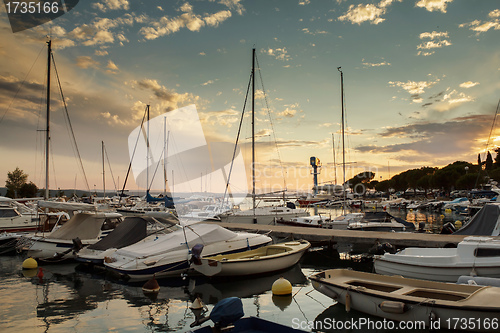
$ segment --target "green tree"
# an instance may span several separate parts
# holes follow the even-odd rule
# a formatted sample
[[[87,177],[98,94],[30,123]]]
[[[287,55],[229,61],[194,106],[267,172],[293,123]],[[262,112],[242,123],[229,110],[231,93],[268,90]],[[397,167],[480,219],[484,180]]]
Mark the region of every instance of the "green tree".
[[[19,196],[22,197],[27,198],[31,198],[36,197],[39,190],[37,186],[32,182],[31,181],[28,183],[26,183],[22,185],[19,191]]]
[[[500,168],[500,147],[496,147],[494,151],[495,151],[496,155],[494,159],[494,168]]]
[[[26,175],[23,170],[19,169],[19,167],[15,167],[17,168],[13,171],[8,173],[6,183],[7,192],[6,196],[12,198],[17,198],[19,194],[19,192],[22,186],[27,183],[26,182],[28,177],[27,173]]]
[[[489,170],[488,171],[493,169],[493,160],[491,155],[489,151],[488,150],[487,155],[485,163],[485,170]]]

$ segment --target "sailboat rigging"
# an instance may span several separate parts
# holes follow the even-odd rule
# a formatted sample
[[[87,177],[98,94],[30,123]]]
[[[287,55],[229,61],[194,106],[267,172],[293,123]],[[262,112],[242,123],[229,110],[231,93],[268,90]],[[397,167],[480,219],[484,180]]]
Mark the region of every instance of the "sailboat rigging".
[[[251,165],[252,173],[252,191],[251,195],[252,199],[252,207],[250,210],[238,211],[231,211],[218,215],[222,222],[226,222],[264,224],[271,224],[276,222],[276,220],[284,217],[289,218],[304,216],[308,216],[310,214],[303,209],[298,209],[293,206],[285,206],[257,207],[256,198],[256,184],[255,163],[256,159],[255,138],[255,88],[256,66],[256,57],[255,48],[252,48],[252,55],[251,84],[251,140],[251,151],[252,161]],[[238,137],[240,132],[238,130]]]

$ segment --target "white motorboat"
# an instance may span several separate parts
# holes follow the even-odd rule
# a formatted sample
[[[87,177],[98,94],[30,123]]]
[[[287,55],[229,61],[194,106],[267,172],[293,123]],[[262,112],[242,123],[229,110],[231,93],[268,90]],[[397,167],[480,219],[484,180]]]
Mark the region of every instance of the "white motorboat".
[[[284,270],[296,264],[301,258],[310,246],[310,243],[304,240],[293,241],[269,245],[252,250],[229,254],[221,254],[214,256],[199,258],[199,260],[193,260],[191,267],[197,271],[208,276],[245,276],[271,273]]]
[[[132,245],[120,249],[110,256],[105,258],[104,265],[109,269],[123,275],[130,280],[147,280],[154,276],[157,278],[177,276],[188,272],[190,268],[191,248],[198,243],[204,246],[203,253],[208,256],[244,251],[256,248],[270,243],[272,239],[266,235],[241,232],[237,233],[213,224],[194,224],[185,226],[181,229],[168,234],[151,236]]]
[[[347,311],[352,309],[372,315],[396,321],[414,322],[420,322],[433,329],[454,329],[461,327],[456,325],[458,320],[465,322],[467,330],[497,332],[500,318],[500,288],[498,287],[456,284],[404,278],[400,276],[388,276],[343,269],[331,269],[313,275],[309,277],[314,288],[323,294],[345,305]]]
[[[293,218],[286,220],[283,218],[276,220],[276,223],[279,224],[293,226],[307,227],[322,228],[324,224],[327,224],[331,222],[331,218],[319,215],[312,215],[314,216],[299,217]]]
[[[408,231],[412,231],[416,228],[413,223],[407,222],[399,218],[396,218],[384,211],[382,212],[365,212],[363,218],[359,220],[348,223],[347,229],[352,230],[375,231],[393,231],[397,232]]]
[[[253,209],[238,211],[229,211],[219,215],[218,216],[221,222],[240,223],[244,223],[249,224],[253,223],[271,225],[275,224],[280,219],[287,220],[299,217],[306,217],[310,215],[307,210],[284,206],[266,206],[264,207],[256,207]]]
[[[36,209],[31,209],[24,205],[12,199],[4,197],[0,197],[0,233],[5,232],[26,232],[39,230],[40,220],[38,215]]]
[[[144,239],[150,235],[160,233],[167,233],[172,232],[181,228],[178,224],[168,221],[146,216],[128,216],[112,231],[108,235],[97,242],[86,247],[77,252],[76,260],[80,262],[102,265],[105,257],[111,255],[118,249],[131,245]]]
[[[401,275],[405,277],[438,281],[452,282],[456,282],[459,277],[463,275],[475,275],[483,277],[487,277],[500,278],[500,240],[495,239],[488,237],[467,237],[455,248],[407,248],[394,254],[387,253],[374,259],[374,265],[375,271],[380,274],[389,275]]]
[[[179,219],[184,223],[190,223],[203,221],[214,220],[219,220],[218,215],[232,210],[232,206],[225,204],[224,205],[218,204],[210,204],[202,207],[202,209],[195,209],[188,212],[179,216]]]
[[[332,219],[328,222],[323,223],[322,227],[324,228],[333,229],[347,229],[348,225],[358,222],[362,220],[364,215],[363,213],[348,213],[336,217]]]
[[[69,220],[59,227],[55,227],[53,231],[45,235],[44,234],[28,237],[29,245],[27,245],[27,255],[36,259],[51,261],[57,261],[75,258],[77,250],[86,246],[97,242],[111,232],[122,220],[122,215],[114,212],[109,213],[101,212],[76,212]],[[70,204],[75,207],[85,207],[85,204]],[[60,203],[61,206],[67,206],[67,203]]]

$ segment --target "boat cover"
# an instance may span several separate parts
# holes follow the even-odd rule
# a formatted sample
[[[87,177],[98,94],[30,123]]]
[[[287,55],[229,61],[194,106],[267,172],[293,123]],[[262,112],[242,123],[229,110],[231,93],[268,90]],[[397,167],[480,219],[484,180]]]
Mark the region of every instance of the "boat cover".
[[[467,235],[488,236],[498,236],[500,231],[500,204],[496,203],[487,203],[475,214],[471,220],[460,229],[453,234]]]
[[[166,253],[172,251],[183,249],[190,249],[197,244],[211,244],[217,242],[229,240],[238,236],[235,232],[229,230],[214,224],[193,224],[195,225],[186,226],[181,229],[165,235],[160,235],[154,240],[146,242],[140,242],[123,248],[117,251],[116,254],[138,258],[142,258]]]
[[[80,210],[85,211],[96,211],[97,209],[95,205],[83,203],[70,203],[66,202],[46,201],[41,200],[37,203],[40,208],[49,208],[62,210],[69,211],[76,211]]]
[[[105,237],[96,243],[87,247],[91,249],[104,251],[111,248],[121,248],[135,243],[143,239],[147,236],[147,227],[148,223],[153,224],[156,222],[150,217],[127,217],[110,233]]]
[[[105,215],[101,214],[97,215],[92,213],[79,213],[74,215],[71,219],[66,222],[59,228],[48,235],[47,238],[54,239],[61,239],[70,240],[74,239],[78,237],[81,240],[94,239],[98,237],[100,233],[101,228],[105,220]]]

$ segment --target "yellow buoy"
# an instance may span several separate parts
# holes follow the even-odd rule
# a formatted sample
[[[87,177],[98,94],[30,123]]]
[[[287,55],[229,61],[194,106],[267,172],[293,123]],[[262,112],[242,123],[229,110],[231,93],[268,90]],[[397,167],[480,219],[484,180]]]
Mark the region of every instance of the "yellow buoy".
[[[37,261],[34,259],[30,257],[23,261],[22,268],[25,269],[36,269],[38,266]]]
[[[36,276],[38,272],[39,271],[35,268],[36,269],[23,269],[22,272],[23,276],[27,278],[32,278]]]
[[[281,277],[275,281],[272,286],[272,291],[273,295],[284,296],[291,295],[292,293],[292,286],[290,282],[282,277]]]
[[[455,227],[458,229],[462,227],[462,222],[459,220],[458,219],[455,223]]]

